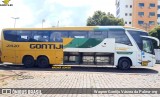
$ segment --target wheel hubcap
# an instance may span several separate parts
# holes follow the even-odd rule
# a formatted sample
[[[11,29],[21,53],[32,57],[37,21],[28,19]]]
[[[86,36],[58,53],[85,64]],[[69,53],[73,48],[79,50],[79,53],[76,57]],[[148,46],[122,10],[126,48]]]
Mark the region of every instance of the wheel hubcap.
[[[124,61],[122,64],[123,69],[124,68],[127,68],[128,66],[128,62]]]
[[[27,62],[27,64],[31,64],[31,60],[27,60],[26,64]]]

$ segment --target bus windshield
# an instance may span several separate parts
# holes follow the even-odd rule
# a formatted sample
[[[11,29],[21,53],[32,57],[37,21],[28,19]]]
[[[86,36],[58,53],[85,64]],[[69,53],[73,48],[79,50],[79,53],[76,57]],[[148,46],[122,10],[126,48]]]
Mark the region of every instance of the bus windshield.
[[[143,50],[143,47],[142,44],[143,46],[141,34],[143,36],[148,36],[148,33],[146,32],[139,31],[131,30],[127,30],[132,37],[134,39],[138,46],[140,50]]]
[[[142,41],[143,43],[143,51],[147,53],[154,54],[154,51],[152,41],[149,39],[144,39],[144,37]]]

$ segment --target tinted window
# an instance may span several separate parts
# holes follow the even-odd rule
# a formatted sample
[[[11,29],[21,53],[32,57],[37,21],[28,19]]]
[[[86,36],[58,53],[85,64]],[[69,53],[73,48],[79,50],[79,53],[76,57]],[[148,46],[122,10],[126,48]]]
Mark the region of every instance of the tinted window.
[[[155,12],[149,12],[149,16],[155,16]]]
[[[144,24],[144,21],[138,21],[139,26],[140,25]]]
[[[9,41],[18,42],[51,42],[49,41],[54,42],[62,42],[63,40],[63,38],[68,38],[68,32],[60,31],[54,31],[48,30],[50,31],[44,30],[39,30],[25,31],[27,30],[20,31],[22,30],[16,31],[11,31],[7,30],[9,31],[4,31],[4,39]]]
[[[96,32],[89,32],[89,36],[88,34],[89,38],[99,38],[103,39],[108,37],[108,32],[104,32],[98,31]]]
[[[139,31],[128,30],[129,33],[133,38],[136,42],[139,48],[142,50],[142,38],[140,37],[141,35],[146,36],[148,36],[148,33],[147,32],[143,32]]]
[[[116,15],[118,15],[120,13],[120,9],[119,9],[116,11]]]
[[[155,4],[154,3],[150,3],[150,7],[155,7]]]
[[[143,40],[143,51],[149,53],[154,54],[153,43],[152,45],[152,40],[144,38],[142,38]]]
[[[73,32],[69,32],[69,37],[72,38],[87,38],[88,37],[88,33],[83,31],[71,31]]]
[[[128,37],[125,33],[125,30],[118,30],[114,29],[116,30],[109,30],[108,35],[109,38],[115,38],[116,43],[120,43],[128,45],[131,45],[131,43]]]
[[[32,33],[33,33],[31,40],[30,38],[30,42],[49,42],[50,31],[46,31],[41,30],[37,31],[33,31]]]
[[[4,39],[9,41],[16,42],[18,37],[17,35],[17,31],[11,30],[13,31],[7,30],[2,32],[4,33]]]
[[[62,42],[63,40],[63,38],[68,38],[68,32],[58,31],[52,31],[50,35],[50,41],[53,42]]]
[[[104,37],[101,38],[108,38],[108,32],[102,32],[102,36]]]
[[[17,42],[29,42],[31,38],[31,31],[17,31],[17,37],[18,35],[17,40]]]
[[[154,25],[156,23],[153,21],[149,21],[149,25]]]
[[[139,7],[144,7],[144,3],[139,3]]]
[[[138,12],[139,17],[140,16],[144,16],[144,12]]]

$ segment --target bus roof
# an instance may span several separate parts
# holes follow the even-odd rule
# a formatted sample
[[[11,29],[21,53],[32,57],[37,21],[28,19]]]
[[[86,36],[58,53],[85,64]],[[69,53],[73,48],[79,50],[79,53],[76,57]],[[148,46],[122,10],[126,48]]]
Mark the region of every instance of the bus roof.
[[[6,28],[2,30],[95,30],[99,31],[100,30],[101,31],[109,29],[131,29],[143,31],[145,32],[147,31],[144,31],[144,30],[132,27],[122,26],[78,26],[80,27],[76,26],[72,26],[68,27],[59,27],[45,28]]]
[[[127,26],[124,26],[125,29],[129,29],[141,31],[146,32],[145,30],[139,28]]]

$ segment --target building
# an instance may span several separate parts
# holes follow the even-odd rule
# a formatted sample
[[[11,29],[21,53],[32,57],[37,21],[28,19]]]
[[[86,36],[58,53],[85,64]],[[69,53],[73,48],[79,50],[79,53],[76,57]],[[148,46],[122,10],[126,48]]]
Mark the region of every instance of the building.
[[[123,18],[125,23],[125,26],[130,26],[146,30],[147,31],[151,30],[153,28],[159,24],[160,24],[160,0],[116,0],[116,16],[119,18]]]
[[[160,24],[160,0],[158,0],[158,5],[157,18],[157,22],[159,26]]]

